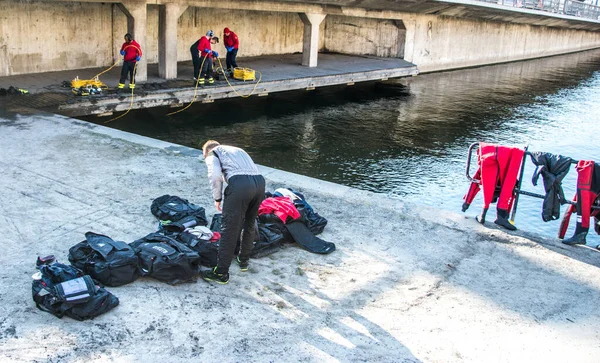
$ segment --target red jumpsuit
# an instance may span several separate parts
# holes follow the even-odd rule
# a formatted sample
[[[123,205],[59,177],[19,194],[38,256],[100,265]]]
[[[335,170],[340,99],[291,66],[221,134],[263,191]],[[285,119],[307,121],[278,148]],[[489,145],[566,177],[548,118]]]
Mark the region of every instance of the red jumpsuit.
[[[520,148],[510,147],[490,144],[479,142],[478,159],[479,166],[474,178],[480,180],[480,183],[473,182],[464,198],[463,212],[469,207],[480,188],[483,189],[483,211],[478,220],[482,223],[485,221],[485,215],[491,203],[497,198],[497,208],[498,218],[495,222],[509,229],[516,229],[508,225],[508,212],[512,207],[515,195],[515,188],[523,159],[524,155],[524,150]],[[504,222],[505,219],[507,223],[499,223],[499,221]]]
[[[569,239],[562,242],[569,244],[585,244],[585,235],[589,231],[590,223],[590,218],[598,214],[598,210],[592,210],[592,207],[598,198],[600,191],[600,165],[590,160],[581,160],[576,164],[576,169],[578,173],[577,186],[577,192],[573,199],[576,205],[570,205],[562,220],[558,236],[561,240],[565,236],[570,219],[571,214],[576,210],[577,214],[577,225],[574,235]],[[576,241],[575,236],[585,233]]]

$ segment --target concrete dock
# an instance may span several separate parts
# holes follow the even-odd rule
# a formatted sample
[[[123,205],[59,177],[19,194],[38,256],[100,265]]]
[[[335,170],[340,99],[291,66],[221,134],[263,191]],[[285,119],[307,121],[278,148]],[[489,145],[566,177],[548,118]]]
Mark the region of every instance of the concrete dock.
[[[0,87],[7,88],[11,86],[27,89],[31,94],[26,97],[14,99],[12,105],[31,107],[74,117],[92,114],[102,114],[133,109],[163,106],[174,106],[173,111],[189,102],[212,102],[219,99],[252,95],[254,97],[265,96],[270,93],[294,90],[310,90],[321,87],[346,84],[351,85],[357,82],[385,80],[392,78],[416,75],[418,71],[416,65],[397,58],[365,57],[336,54],[321,54],[319,67],[315,68],[301,66],[301,53],[250,58],[241,58],[238,62],[239,66],[256,70],[257,82],[230,79],[230,85],[222,76],[212,85],[205,84],[196,90],[191,62],[183,62],[178,65],[179,78],[167,81],[158,77],[158,67],[151,65],[148,70],[149,76],[148,80],[137,85],[132,104],[131,94],[127,88],[120,96],[115,93],[120,74],[121,66],[117,66],[99,77],[112,89],[100,95],[80,96],[73,95],[70,88],[61,86],[64,81],[70,81],[77,76],[81,79],[90,79],[106,69],[98,68],[4,77],[0,77]]]
[[[0,223],[4,248],[0,256],[0,361],[23,362],[82,362],[97,361],[142,362],[220,361],[227,362],[325,361],[448,362],[597,362],[600,351],[600,317],[594,304],[600,299],[599,252],[585,247],[566,247],[557,240],[483,226],[463,216],[264,167],[269,190],[285,185],[302,191],[315,209],[330,221],[321,237],[337,244],[337,252],[322,257],[291,245],[268,257],[252,260],[250,272],[242,273],[233,265],[229,285],[214,285],[202,281],[174,286],[144,278],[122,287],[108,289],[121,299],[119,307],[93,320],[84,323],[38,311],[31,298],[31,280],[36,256],[54,254],[65,263],[69,247],[84,239],[84,233],[91,230],[128,243],[155,230],[158,223],[150,213],[150,201],[163,194],[179,195],[205,207],[209,216],[214,213],[204,165],[199,159],[200,151],[64,117],[21,108],[20,114],[4,112],[0,115]]]

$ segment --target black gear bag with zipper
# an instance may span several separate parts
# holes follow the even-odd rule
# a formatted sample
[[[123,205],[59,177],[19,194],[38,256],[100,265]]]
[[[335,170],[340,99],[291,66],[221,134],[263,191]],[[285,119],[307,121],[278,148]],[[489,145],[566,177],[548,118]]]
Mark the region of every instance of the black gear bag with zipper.
[[[61,318],[65,315],[80,321],[90,319],[100,315],[119,305],[119,299],[103,288],[97,285],[92,278],[74,267],[58,263],[40,266],[40,278],[32,281],[32,295],[37,308]]]
[[[162,221],[178,222],[187,217],[193,217],[196,221],[196,225],[206,226],[208,222],[206,216],[204,208],[177,196],[165,195],[157,198],[151,203],[151,213],[157,218]]]
[[[188,231],[185,231],[177,235],[177,240],[180,241],[190,248],[198,253],[200,258],[200,264],[209,267],[213,267],[217,265],[218,252],[219,242],[212,242],[205,240],[201,239]]]
[[[88,274],[101,283],[107,286],[120,286],[134,281],[139,277],[138,266],[138,258],[133,248],[126,243],[121,241],[115,241],[107,236],[90,232],[85,233],[86,240],[79,243],[69,249],[69,254],[68,258],[72,265]]]
[[[139,258],[139,266],[142,276],[148,276],[172,285],[192,280],[199,272],[200,255],[182,243],[177,241],[170,237],[157,233],[152,233],[131,243]]]

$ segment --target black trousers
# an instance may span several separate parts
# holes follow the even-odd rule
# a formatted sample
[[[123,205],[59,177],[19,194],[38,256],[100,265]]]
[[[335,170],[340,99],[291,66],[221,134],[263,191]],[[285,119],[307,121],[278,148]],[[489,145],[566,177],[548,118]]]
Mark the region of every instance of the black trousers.
[[[238,49],[233,49],[232,51],[228,51],[226,57],[226,65],[227,69],[232,69],[238,67],[236,62],[237,52],[238,54]]]
[[[194,78],[196,78],[197,79],[199,75],[202,59],[200,58],[198,53],[193,53],[192,51],[192,57],[194,72]]]
[[[136,62],[134,61],[124,61],[121,72],[121,74],[119,82],[120,84],[124,84],[129,74],[130,84],[135,84],[134,75],[135,77],[134,73]]]
[[[212,58],[209,54],[205,59],[202,68],[201,78],[207,78],[205,77],[212,78],[213,76],[213,62]]]
[[[265,179],[260,175],[255,176],[245,175],[238,175],[230,178],[224,193],[221,237],[218,252],[218,256],[217,273],[228,273],[232,260],[233,260],[238,239],[243,228],[243,233],[241,241],[241,246],[239,255],[241,260],[248,260],[253,247],[255,218],[256,219],[259,207],[264,198],[265,190]]]

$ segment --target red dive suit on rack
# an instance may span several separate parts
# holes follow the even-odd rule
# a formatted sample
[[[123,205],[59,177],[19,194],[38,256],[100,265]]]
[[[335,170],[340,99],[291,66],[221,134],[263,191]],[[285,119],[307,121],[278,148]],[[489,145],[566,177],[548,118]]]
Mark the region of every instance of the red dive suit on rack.
[[[600,165],[591,160],[580,160],[575,167],[578,173],[576,196],[572,199],[577,205],[570,205],[562,220],[558,236],[561,240],[565,236],[569,223],[571,214],[576,210],[577,212],[577,225],[574,236],[562,242],[569,244],[586,244],[585,238],[590,226],[590,217],[598,215],[598,210],[592,210],[592,206],[596,203],[600,193]]]
[[[516,229],[508,220],[508,213],[512,206],[515,195],[515,187],[524,155],[524,150],[519,148],[489,144],[480,142],[478,152],[478,169],[474,177],[479,183],[473,181],[467,193],[464,197],[463,212],[469,207],[480,188],[483,190],[483,209],[482,214],[478,217],[478,221],[483,224],[485,221],[485,216],[490,205],[497,197],[497,218],[495,223],[512,230]]]

